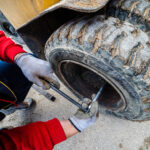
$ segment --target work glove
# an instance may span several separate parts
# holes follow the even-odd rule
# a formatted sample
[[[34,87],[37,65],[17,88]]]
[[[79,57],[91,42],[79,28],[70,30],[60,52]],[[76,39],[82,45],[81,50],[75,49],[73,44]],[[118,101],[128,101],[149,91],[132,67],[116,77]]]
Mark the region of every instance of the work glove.
[[[28,80],[41,87],[46,90],[47,89],[51,88],[50,87],[48,83],[49,82],[57,88],[61,87],[57,79],[53,74],[53,71],[50,63],[48,62],[37,58],[31,54],[27,53],[25,53],[17,57],[16,61],[15,59],[16,64],[20,67],[23,73]]]
[[[94,102],[89,112],[90,113],[85,113],[81,110],[79,109],[73,117],[70,117],[69,121],[70,121],[73,126],[80,132],[81,132],[87,128],[94,124],[99,116],[99,105],[97,101],[95,102]]]

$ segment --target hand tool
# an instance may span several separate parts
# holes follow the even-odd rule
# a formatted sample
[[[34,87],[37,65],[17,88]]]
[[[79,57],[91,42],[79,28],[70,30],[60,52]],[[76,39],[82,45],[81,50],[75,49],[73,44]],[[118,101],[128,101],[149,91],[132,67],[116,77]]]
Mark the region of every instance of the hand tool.
[[[54,96],[49,93],[38,86],[34,84],[31,86],[38,92],[49,100],[53,101],[53,103],[56,99]]]
[[[98,99],[102,93],[102,92],[104,88],[105,84],[102,85],[96,95],[91,101],[87,108],[83,108],[81,104],[77,102],[66,94],[60,90],[56,88],[56,87],[49,83],[51,89],[52,89],[62,96],[75,105],[85,113],[88,113],[89,112],[91,108],[93,103],[97,100],[98,100]]]

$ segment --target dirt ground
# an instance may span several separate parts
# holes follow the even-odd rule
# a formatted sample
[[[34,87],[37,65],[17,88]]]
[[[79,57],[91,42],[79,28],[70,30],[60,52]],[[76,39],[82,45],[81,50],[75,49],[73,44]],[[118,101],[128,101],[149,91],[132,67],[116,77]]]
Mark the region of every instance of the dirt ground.
[[[66,141],[59,144],[53,149],[57,150],[150,150],[150,121],[143,122],[141,123],[137,122],[133,122],[119,119],[115,117],[101,114],[96,124],[91,127],[82,133],[78,134],[71,138]],[[41,121],[45,121],[56,117],[61,120],[62,119],[67,119],[74,114],[77,109],[75,106],[68,102],[63,98],[51,90],[48,91],[56,97],[56,101],[52,102],[40,94],[32,88],[31,89],[27,97],[31,97],[36,100],[36,107],[32,110],[17,111],[14,113],[8,116],[0,123],[0,127],[13,126],[18,126],[26,124],[30,122]],[[63,85],[61,89],[62,90],[74,98],[74,97]]]

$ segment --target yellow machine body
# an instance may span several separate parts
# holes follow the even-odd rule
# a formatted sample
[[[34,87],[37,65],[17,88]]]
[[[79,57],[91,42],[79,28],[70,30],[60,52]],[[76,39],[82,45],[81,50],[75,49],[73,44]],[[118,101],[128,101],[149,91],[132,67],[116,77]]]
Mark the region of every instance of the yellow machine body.
[[[20,27],[24,24],[29,21],[36,16],[46,9],[55,4],[60,1],[58,0],[0,0],[0,9],[3,13],[16,29]]]
[[[36,19],[40,16],[47,13],[52,12],[57,9],[60,8],[64,8],[80,12],[84,12],[88,13],[95,12],[99,10],[105,6],[109,0],[0,0],[0,9],[2,12],[16,29],[20,28],[22,26],[32,20]]]

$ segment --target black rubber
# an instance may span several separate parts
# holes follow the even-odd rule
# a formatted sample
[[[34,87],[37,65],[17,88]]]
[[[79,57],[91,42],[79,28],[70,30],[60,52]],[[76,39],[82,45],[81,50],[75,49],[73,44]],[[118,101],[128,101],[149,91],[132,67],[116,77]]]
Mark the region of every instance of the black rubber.
[[[0,112],[0,121],[1,121],[6,117],[5,114],[4,114]]]
[[[97,16],[93,18],[83,18],[79,20],[73,21],[59,28],[49,39],[46,44],[45,51],[47,60],[49,60],[53,67],[54,71],[62,82],[76,94],[76,89],[72,88],[66,81],[67,77],[63,77],[60,67],[60,63],[65,60],[70,60],[77,63],[82,64],[88,68],[93,70],[97,73],[104,77],[107,81],[117,89],[119,93],[125,101],[125,105],[122,109],[112,110],[106,107],[101,106],[100,111],[104,113],[109,113],[121,118],[125,118],[131,120],[146,120],[150,118],[150,73],[149,75],[150,67],[150,55],[149,38],[147,34],[138,28],[131,24],[127,22],[121,21],[118,19],[111,17],[106,20],[104,16]]]

